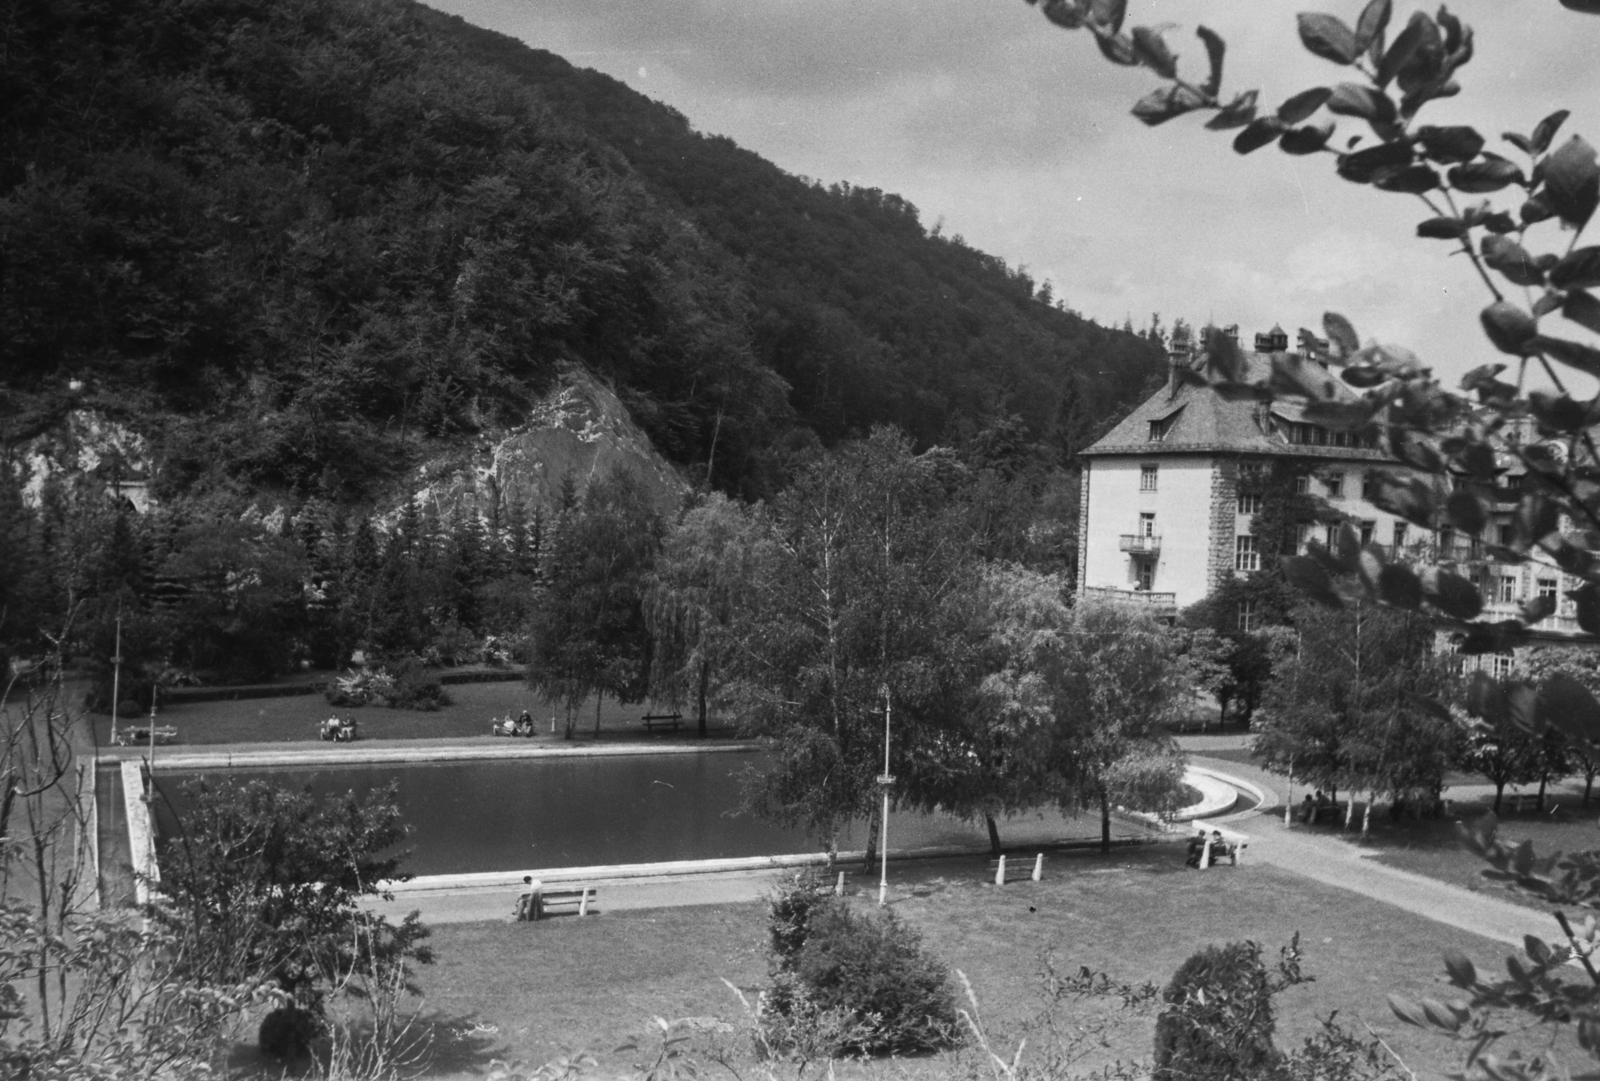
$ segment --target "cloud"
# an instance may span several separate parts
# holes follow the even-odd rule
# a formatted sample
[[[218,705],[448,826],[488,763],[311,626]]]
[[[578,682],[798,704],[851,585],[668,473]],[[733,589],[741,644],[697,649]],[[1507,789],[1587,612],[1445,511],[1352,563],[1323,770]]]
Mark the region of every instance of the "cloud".
[[[894,190],[971,243],[1054,281],[1067,302],[1103,322],[1147,321],[1150,311],[1264,327],[1316,325],[1327,307],[1345,311],[1364,332],[1411,346],[1447,371],[1488,360],[1475,314],[1486,298],[1469,265],[1438,242],[1415,239],[1415,223],[1430,213],[1415,200],[1341,182],[1326,155],[1292,159],[1269,147],[1243,159],[1231,151],[1227,134],[1207,132],[1191,116],[1151,130],[1127,116],[1131,104],[1158,82],[1148,71],[1115,68],[1101,60],[1087,34],[1061,32],[1019,0],[485,0],[442,0],[440,6],[611,75],[677,108],[700,130],[728,136],[794,173]],[[1477,123],[1491,141],[1503,130],[1526,131],[1557,106],[1578,109],[1568,126],[1600,143],[1600,19],[1571,14],[1551,0],[1468,0],[1452,7],[1477,29],[1477,59],[1463,72],[1461,97],[1429,106],[1431,123]],[[1259,87],[1266,108],[1309,86],[1347,79],[1350,73],[1303,51],[1291,11],[1278,0],[1132,0],[1129,23],[1176,25],[1167,35],[1186,72],[1205,62],[1193,26],[1212,25],[1228,40],[1226,88]],[[1329,0],[1321,6],[1354,20],[1360,0]],[[1564,240],[1549,226],[1534,247],[1542,251]]]

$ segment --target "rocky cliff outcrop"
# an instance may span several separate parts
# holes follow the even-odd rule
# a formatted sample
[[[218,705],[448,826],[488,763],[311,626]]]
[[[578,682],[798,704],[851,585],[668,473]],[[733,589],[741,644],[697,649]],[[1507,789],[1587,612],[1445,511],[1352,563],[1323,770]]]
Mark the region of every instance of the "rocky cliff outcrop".
[[[565,370],[557,386],[535,406],[524,423],[499,435],[481,438],[475,449],[428,461],[419,469],[415,497],[426,509],[446,518],[472,513],[487,518],[497,505],[503,511],[519,503],[530,515],[537,508],[553,513],[564,477],[571,476],[580,494],[591,482],[619,469],[634,476],[658,511],[667,517],[675,513],[690,485],[655,449],[613,392],[580,368]]]

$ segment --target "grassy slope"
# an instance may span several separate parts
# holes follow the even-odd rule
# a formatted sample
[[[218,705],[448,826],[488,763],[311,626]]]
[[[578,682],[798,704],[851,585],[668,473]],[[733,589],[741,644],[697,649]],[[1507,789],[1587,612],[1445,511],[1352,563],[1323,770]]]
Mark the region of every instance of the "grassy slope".
[[[969,974],[991,1035],[1014,1047],[1026,1020],[1040,1009],[1035,973],[1039,951],[1053,946],[1063,972],[1085,964],[1121,980],[1165,982],[1183,959],[1205,943],[1253,937],[1271,952],[1299,930],[1314,983],[1289,991],[1281,999],[1280,1044],[1298,1043],[1319,1016],[1336,1009],[1349,1024],[1372,1023],[1425,1078],[1460,1060],[1460,1050],[1393,1021],[1382,996],[1389,991],[1442,996],[1440,951],[1452,945],[1494,966],[1504,950],[1389,906],[1304,881],[1264,865],[1202,874],[1182,871],[1176,851],[1167,847],[1102,863],[1096,856],[1074,860],[1043,883],[998,889],[980,882],[980,868],[946,862],[902,872],[896,911],[922,931],[930,947],[951,966]],[[626,1035],[642,1032],[652,1016],[739,1018],[738,1002],[721,980],[752,990],[765,983],[764,912],[759,904],[606,914],[590,920],[564,919],[536,925],[472,924],[440,927],[434,935],[440,961],[423,975],[429,1006],[459,1032],[480,1023],[495,1031],[447,1047],[439,1068],[464,1076],[490,1056],[540,1062],[584,1047],[598,1053],[603,1071],[625,1068],[631,1057],[612,1051]],[[1149,1052],[1151,1020],[1125,1022],[1099,1059],[1142,1057]],[[952,1064],[943,1060],[913,1066],[918,1074],[942,1073]]]

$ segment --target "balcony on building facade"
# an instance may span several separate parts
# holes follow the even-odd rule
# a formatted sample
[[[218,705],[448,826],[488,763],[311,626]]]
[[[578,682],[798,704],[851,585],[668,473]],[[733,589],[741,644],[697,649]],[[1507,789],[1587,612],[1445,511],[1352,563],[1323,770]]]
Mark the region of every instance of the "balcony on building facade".
[[[1116,603],[1134,604],[1146,607],[1158,618],[1170,618],[1175,617],[1177,609],[1175,592],[1159,592],[1127,588],[1086,586],[1084,592],[1087,599]]]
[[[1138,534],[1129,535],[1125,534],[1120,536],[1119,549],[1124,552],[1154,555],[1159,553],[1161,545],[1161,537]]]

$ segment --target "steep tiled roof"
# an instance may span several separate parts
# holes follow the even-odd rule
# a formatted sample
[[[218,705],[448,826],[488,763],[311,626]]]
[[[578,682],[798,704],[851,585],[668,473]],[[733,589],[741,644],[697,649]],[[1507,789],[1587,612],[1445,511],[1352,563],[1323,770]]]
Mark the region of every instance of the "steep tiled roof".
[[[1305,457],[1386,460],[1386,453],[1368,448],[1291,444],[1281,429],[1284,423],[1301,421],[1301,407],[1291,400],[1263,402],[1250,397],[1227,397],[1211,385],[1186,382],[1178,387],[1164,386],[1115,426],[1108,434],[1081,453],[1088,455],[1136,454],[1141,456],[1205,452],[1256,453]],[[1271,355],[1252,352],[1240,352],[1246,366],[1240,381],[1250,383],[1262,382],[1269,376]],[[1163,438],[1158,442],[1149,439],[1151,421],[1166,421]]]

